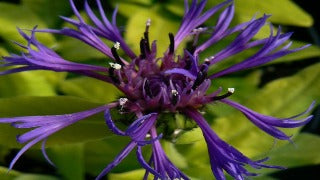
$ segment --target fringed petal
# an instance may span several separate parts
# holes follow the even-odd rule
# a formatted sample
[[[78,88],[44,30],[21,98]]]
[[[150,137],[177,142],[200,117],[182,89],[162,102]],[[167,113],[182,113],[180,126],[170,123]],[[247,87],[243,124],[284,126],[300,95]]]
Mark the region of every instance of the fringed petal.
[[[188,36],[192,31],[194,29],[205,22],[219,10],[233,1],[234,0],[228,0],[223,2],[203,13],[202,12],[204,8],[207,1],[208,0],[201,0],[199,4],[197,4],[197,0],[192,0],[190,7],[185,13],[184,17],[183,18],[182,23],[175,37],[175,48],[177,48],[184,38]]]
[[[10,66],[23,65],[21,66],[15,67],[11,69],[0,72],[0,75],[8,74],[26,71],[35,70],[48,70],[60,72],[63,71],[70,72],[74,72],[86,75],[102,80],[107,81],[111,81],[106,77],[101,77],[100,72],[106,72],[108,69],[104,67],[76,63],[65,60],[57,54],[52,50],[46,47],[40,43],[35,39],[35,34],[36,30],[35,27],[32,31],[31,37],[29,36],[19,29],[20,34],[27,40],[28,44],[25,48],[29,51],[26,55],[23,52],[21,56],[15,55],[4,57],[2,61],[2,66]],[[34,45],[37,49],[36,51],[29,46]]]
[[[44,141],[43,147],[44,145],[46,140],[49,136],[62,129],[74,123],[105,110],[105,109],[113,106],[111,103],[110,105],[106,105],[85,111],[70,114],[60,115],[33,116],[18,117],[6,118],[0,118],[0,123],[13,123],[13,126],[17,128],[31,128],[35,127],[36,128],[17,137],[17,142],[24,143],[28,142],[18,153],[12,161],[9,168],[10,170],[16,162],[21,156],[24,152],[37,143],[43,140]],[[51,162],[48,158],[42,146],[42,151],[46,159]]]
[[[306,111],[295,116],[288,118],[277,118],[260,114],[249,109],[237,103],[230,100],[224,99],[222,100],[220,100],[220,101],[233,107],[237,109],[243,113],[248,119],[258,127],[270,135],[278,139],[286,140],[290,140],[290,137],[286,135],[278,129],[274,127],[289,128],[294,128],[302,126],[308,123],[313,117],[312,115],[305,118],[301,120],[295,120],[295,118],[297,118],[309,112],[314,106],[315,102],[312,103]]]
[[[124,159],[133,149],[136,145],[136,143],[132,141],[116,156],[116,158],[109,164],[108,164],[96,178],[96,180],[100,180],[101,179],[108,173]]]
[[[264,168],[270,168],[283,169],[283,167],[270,165],[262,164],[266,159],[255,161],[253,161],[231,146],[219,138],[214,131],[212,131],[211,127],[197,110],[191,109],[185,110],[185,114],[194,120],[198,124],[202,131],[207,144],[210,160],[212,171],[217,179],[221,180],[225,180],[225,176],[223,174],[223,169],[235,179],[239,180],[243,180],[247,176],[253,176],[257,174],[251,173],[244,169],[245,165],[249,165],[253,167],[258,169],[263,167]]]

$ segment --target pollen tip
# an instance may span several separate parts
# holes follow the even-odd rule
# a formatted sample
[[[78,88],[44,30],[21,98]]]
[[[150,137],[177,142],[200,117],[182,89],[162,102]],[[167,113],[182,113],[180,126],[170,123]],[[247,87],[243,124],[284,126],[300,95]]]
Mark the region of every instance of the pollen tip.
[[[145,137],[147,138],[151,138],[151,136],[148,132]]]
[[[210,65],[211,61],[215,58],[214,56],[210,56],[210,57],[204,59],[204,63],[208,65]]]
[[[182,129],[175,129],[173,133],[174,137],[175,136],[179,135],[182,131]]]
[[[171,94],[175,96],[179,94],[177,90],[173,89],[172,91],[171,89]]]
[[[111,67],[117,70],[120,70],[122,67],[120,64],[116,63],[109,63]]]
[[[120,47],[120,44],[121,43],[117,42],[114,44],[114,49],[115,47],[118,51]]]
[[[191,31],[194,33],[201,33],[207,30],[207,28],[203,27],[198,27],[200,28],[196,28]]]
[[[146,22],[146,26],[150,26],[151,24],[151,19],[149,17]]]
[[[228,88],[228,92],[233,93],[235,92],[235,88]]]
[[[127,98],[120,98],[119,100],[119,104],[120,106],[124,106],[128,100]]]

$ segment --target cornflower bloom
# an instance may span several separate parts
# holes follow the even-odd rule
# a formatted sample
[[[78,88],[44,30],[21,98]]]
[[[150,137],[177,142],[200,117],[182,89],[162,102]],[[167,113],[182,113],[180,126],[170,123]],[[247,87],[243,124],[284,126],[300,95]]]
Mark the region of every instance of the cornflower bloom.
[[[255,125],[268,134],[280,140],[290,140],[290,137],[277,128],[295,128],[306,124],[311,120],[312,116],[299,120],[295,120],[310,111],[314,103],[304,112],[289,118],[277,118],[260,114],[227,98],[234,93],[234,88],[228,88],[226,93],[222,94],[223,88],[218,88],[214,93],[207,93],[208,89],[216,78],[238,71],[256,67],[288,54],[298,51],[308,46],[304,46],[296,49],[289,49],[291,44],[287,42],[292,33],[282,34],[280,27],[274,35],[272,28],[269,37],[259,40],[251,40],[266,22],[269,16],[265,15],[260,18],[251,20],[233,27],[229,27],[234,15],[234,5],[232,0],[225,1],[205,11],[206,0],[192,0],[191,5],[185,0],[185,11],[180,28],[176,34],[169,33],[170,43],[167,50],[162,57],[156,57],[157,51],[156,41],[151,42],[149,38],[149,28],[152,20],[147,21],[145,31],[140,42],[140,55],[135,54],[125,42],[116,23],[117,8],[113,13],[111,21],[106,17],[100,0],[96,1],[101,18],[96,15],[86,1],[84,8],[93,25],[86,24],[72,0],[70,0],[71,7],[78,20],[65,17],[61,18],[76,28],[50,29],[38,30],[34,28],[30,36],[19,29],[20,33],[28,43],[27,46],[17,44],[28,51],[27,53],[15,54],[3,58],[2,66],[13,68],[0,72],[1,75],[33,70],[45,70],[76,73],[98,79],[112,84],[120,90],[125,96],[116,101],[109,104],[85,111],[62,115],[33,116],[0,118],[0,123],[11,123],[16,128],[34,128],[17,138],[18,143],[27,143],[18,153],[9,166],[10,170],[22,154],[35,144],[41,141],[43,142],[42,148],[45,158],[52,164],[45,151],[45,142],[50,135],[74,123],[100,112],[104,112],[106,124],[111,131],[117,135],[130,137],[131,141],[101,173],[96,179],[101,179],[125,158],[132,150],[136,149],[137,160],[146,171],[145,180],[151,172],[156,179],[190,179],[169,160],[162,148],[159,140],[162,136],[157,133],[157,121],[161,122],[159,115],[169,112],[183,114],[193,120],[201,129],[208,148],[209,155],[212,171],[217,180],[225,179],[224,171],[236,179],[240,180],[248,176],[258,175],[249,171],[244,167],[248,165],[254,168],[282,168],[282,167],[263,164],[268,158],[255,161],[250,159],[218,137],[201,114],[198,109],[210,103],[222,103],[232,106],[240,111]],[[113,61],[109,67],[104,67],[77,63],[66,60],[50,49],[36,40],[35,36],[37,32],[58,34],[73,37],[91,46],[104,54]],[[248,58],[223,70],[209,75],[208,70],[213,65],[245,50],[261,46],[260,50]],[[138,118],[124,131],[117,128],[111,116],[110,109],[116,109],[124,114],[133,114]],[[204,50],[232,34],[236,34],[236,38],[226,47],[214,55],[201,61],[198,55]],[[193,37],[192,47],[184,50],[182,55],[176,55],[176,48],[188,37]],[[204,23],[222,9],[215,27],[203,27]],[[143,158],[142,147],[152,145],[152,154],[148,162]],[[211,35],[206,41],[199,43],[197,38],[205,33]],[[105,44],[102,39],[114,42],[114,46],[110,47]],[[118,52],[121,48],[127,57],[120,57]]]

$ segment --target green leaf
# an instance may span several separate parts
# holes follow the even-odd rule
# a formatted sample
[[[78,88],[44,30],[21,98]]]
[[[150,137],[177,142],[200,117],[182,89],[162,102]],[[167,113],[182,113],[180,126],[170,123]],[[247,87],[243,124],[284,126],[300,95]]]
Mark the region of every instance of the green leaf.
[[[79,62],[84,61],[90,59],[96,59],[100,58],[103,59],[107,59],[106,55],[105,55],[99,51],[92,47],[76,39],[67,37],[65,37],[59,41],[58,51],[61,51],[61,56],[71,61]]]
[[[141,11],[141,10],[144,11],[148,8],[150,8],[151,4],[149,0],[141,0],[133,1],[123,0],[119,0],[113,5],[118,5],[120,14],[130,18],[132,15],[137,13]],[[130,9],[130,11],[127,10]]]
[[[145,170],[143,169],[137,169],[139,170],[135,170],[123,173],[110,173],[108,176],[109,179],[124,180],[132,180],[143,179],[144,173],[145,175]],[[153,179],[151,175],[149,175],[148,180],[152,180]]]
[[[276,149],[272,149],[268,154],[269,159],[271,160],[268,160],[268,164],[273,164],[283,166],[287,168],[299,167],[301,166],[312,165],[316,165],[320,164],[320,153],[319,155],[320,147],[320,138],[319,136],[306,133],[300,133],[294,140],[294,144],[288,144],[282,147]],[[263,169],[262,172],[266,173],[270,173],[276,171],[275,169]]]
[[[32,72],[25,72],[14,74],[6,75],[4,76],[0,76],[0,97],[5,97],[28,96],[51,96],[56,95],[56,90],[55,92],[57,82],[61,81],[65,75],[64,73],[58,73],[46,71],[34,71]]]
[[[47,175],[35,174],[22,173],[14,170],[10,170],[8,173],[8,168],[0,166],[0,179],[3,180],[58,180],[58,178],[51,176]]]
[[[0,57],[5,56],[7,56],[9,54],[6,49],[5,49],[1,47],[2,45],[1,43],[0,45]]]
[[[240,20],[242,22],[250,20],[254,14],[259,13],[271,14],[270,21],[274,23],[288,25],[299,26],[304,27],[308,27],[312,26],[313,22],[311,15],[310,15],[290,0],[270,0],[266,1],[246,0],[238,0],[235,2],[236,8],[236,15]]]
[[[90,109],[97,107],[102,104],[95,103],[78,98],[70,97],[56,96],[58,97],[28,97],[6,98],[0,99],[0,117],[9,117],[33,115],[49,115],[73,113]],[[103,114],[101,113],[80,121],[60,131],[53,135],[48,139],[47,146],[85,142],[91,140],[100,139],[106,137],[110,133],[104,122]],[[21,147],[16,141],[16,135],[21,134],[27,130],[16,129],[7,124],[0,124],[0,144],[11,147]]]
[[[98,80],[92,78],[82,77],[80,78],[76,78],[64,81],[60,84],[59,88],[64,94],[69,95],[85,98],[91,101],[100,102],[104,103],[113,101],[122,94],[122,93],[111,84]]]
[[[270,177],[271,176],[267,176],[261,175],[263,176],[257,176],[253,179],[258,180],[278,180],[278,178]]]
[[[179,168],[186,168],[187,166],[187,162],[185,158],[180,154],[176,148],[173,143],[166,141],[161,141],[162,146],[167,155],[171,162],[173,162],[175,166],[177,166]]]
[[[55,1],[49,0],[22,0],[22,6],[28,7],[31,11],[38,15],[38,17],[42,19],[49,27],[54,27],[59,21],[63,21],[58,16],[63,15],[71,11],[71,8],[68,3],[64,0],[53,0]]]
[[[35,26],[38,25],[39,28],[45,28],[46,24],[41,21],[38,16],[33,13],[30,9],[24,6],[22,6],[1,2],[0,3],[0,23],[2,27],[6,27],[0,29],[0,36],[4,37],[4,40],[9,41],[10,44],[12,44],[11,40],[12,41],[25,42],[25,41],[18,32],[16,28],[31,29]],[[54,41],[54,37],[50,34],[46,33],[37,33],[37,37],[39,41],[45,44],[53,45],[55,40]],[[13,46],[17,48],[19,47],[15,46]]]
[[[201,128],[195,128],[187,132],[182,134],[182,135],[177,138],[176,143],[177,144],[192,144],[197,142],[198,141],[202,140],[202,133],[200,129]]]
[[[108,164],[112,162],[117,155],[124,149],[129,142],[129,138],[125,137],[115,136],[109,136],[103,140],[97,141],[87,142],[85,145],[85,165],[86,171],[93,175],[93,176],[97,176]],[[136,158],[135,150],[133,150],[123,161],[112,170],[112,172],[116,173],[130,171],[137,168],[141,167]]]
[[[59,172],[65,180],[80,180],[84,179],[84,145],[82,144],[71,144],[73,145],[68,145],[58,146],[52,147],[47,150],[49,157],[57,167],[57,168]]]
[[[20,174],[20,172],[14,170],[10,170],[8,173],[8,168],[0,166],[0,179],[5,180],[10,180],[14,179],[14,178],[19,176]]]
[[[19,176],[13,179],[16,180],[58,180],[60,179],[52,176],[45,175],[33,174],[24,174],[20,176]]]

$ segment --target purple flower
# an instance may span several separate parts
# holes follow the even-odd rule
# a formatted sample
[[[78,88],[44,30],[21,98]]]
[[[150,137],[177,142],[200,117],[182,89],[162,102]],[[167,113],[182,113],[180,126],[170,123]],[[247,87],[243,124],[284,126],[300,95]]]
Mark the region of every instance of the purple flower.
[[[53,164],[48,157],[45,151],[45,144],[48,137],[54,133],[68,126],[81,120],[103,111],[108,108],[113,108],[116,104],[112,103],[111,104],[102,106],[89,110],[70,114],[58,115],[34,116],[17,117],[7,118],[0,118],[0,123],[11,123],[12,126],[16,128],[34,128],[34,129],[21,135],[17,136],[17,141],[20,143],[24,143],[28,142],[18,153],[15,157],[11,162],[9,169],[13,169],[12,168],[21,155],[31,147],[37,143],[41,141],[43,142],[42,149],[43,154],[50,164]]]
[[[152,154],[150,158],[149,163],[145,162],[145,161],[143,157],[141,147],[138,147],[137,152],[137,154],[139,161],[146,170],[145,174],[144,179],[147,179],[150,172],[154,174],[155,179],[162,179],[166,180],[175,179],[182,179],[189,180],[189,178],[184,174],[169,160],[164,151],[158,139],[152,145]],[[157,137],[157,132],[156,127],[154,127],[150,130],[151,135],[152,139]],[[149,165],[153,164],[154,169]],[[153,171],[157,172],[158,173],[153,173]]]
[[[106,124],[111,131],[116,135],[129,137],[131,141],[110,164],[105,167],[96,179],[101,179],[124,159],[132,150],[136,149],[137,160],[146,171],[145,180],[151,172],[156,179],[188,179],[187,175],[183,173],[169,160],[161,146],[160,141],[162,134],[157,135],[158,125],[163,123],[158,116],[167,112],[184,114],[194,120],[202,130],[208,149],[212,171],[217,179],[225,179],[224,171],[236,179],[243,179],[247,176],[253,176],[257,174],[246,171],[245,165],[255,168],[280,168],[282,167],[263,164],[268,159],[253,161],[219,138],[199,112],[198,109],[210,103],[219,102],[227,104],[239,110],[254,124],[262,130],[275,138],[283,140],[290,140],[290,138],[276,127],[293,128],[305,125],[311,120],[312,116],[299,120],[295,120],[310,111],[314,103],[303,113],[289,118],[276,118],[260,114],[228,99],[234,92],[234,88],[229,88],[227,93],[221,94],[223,88],[217,88],[216,92],[210,93],[206,92],[216,78],[238,71],[256,67],[293,52],[306,48],[307,46],[289,50],[291,43],[287,43],[292,33],[281,34],[281,27],[275,35],[272,28],[269,37],[259,40],[251,40],[266,22],[269,16],[265,15],[260,18],[251,20],[233,27],[229,27],[234,15],[234,6],[232,0],[227,0],[204,12],[206,0],[192,0],[191,5],[185,0],[185,12],[180,28],[176,34],[169,33],[170,43],[167,50],[162,57],[156,57],[157,51],[156,41],[151,42],[149,36],[150,18],[146,23],[146,28],[140,43],[140,52],[137,56],[125,42],[116,23],[117,8],[113,13],[111,22],[106,16],[100,1],[96,0],[101,19],[95,14],[85,0],[85,11],[93,25],[86,24],[72,0],[70,0],[71,7],[78,20],[65,17],[61,18],[76,28],[50,29],[38,30],[34,28],[30,36],[20,30],[20,33],[28,43],[27,46],[16,43],[27,51],[27,53],[15,54],[3,58],[1,66],[11,67],[13,68],[0,72],[1,75],[33,70],[43,70],[71,72],[91,77],[112,84],[126,95],[117,101],[94,109],[71,114],[59,115],[0,118],[0,123],[11,123],[16,128],[32,128],[34,129],[16,138],[19,143],[27,143],[11,162],[10,169],[22,154],[37,142],[43,141],[43,153],[47,160],[51,163],[44,150],[46,139],[54,133],[80,120],[100,112],[104,111]],[[52,50],[37,41],[34,34],[39,32],[59,34],[75,38],[91,46],[104,54],[113,61],[109,67],[105,67],[76,63],[65,60]],[[208,74],[208,70],[211,66],[232,56],[251,48],[261,46],[260,50],[250,57],[219,72]],[[201,61],[199,54],[212,45],[234,33],[238,35],[227,47],[210,57]],[[133,114],[138,118],[124,130],[117,128],[111,117],[110,109],[116,109],[123,114]],[[183,54],[177,55],[175,49],[188,37],[193,37],[192,45],[184,50]],[[223,8],[215,27],[205,27],[204,23]],[[142,147],[152,145],[152,152],[149,162],[145,162]],[[200,43],[198,39],[203,33],[211,35],[208,39]],[[114,46],[110,47],[101,40],[104,39],[113,42]],[[120,57],[118,53],[121,48],[127,57]],[[31,48],[32,44],[36,49]]]

